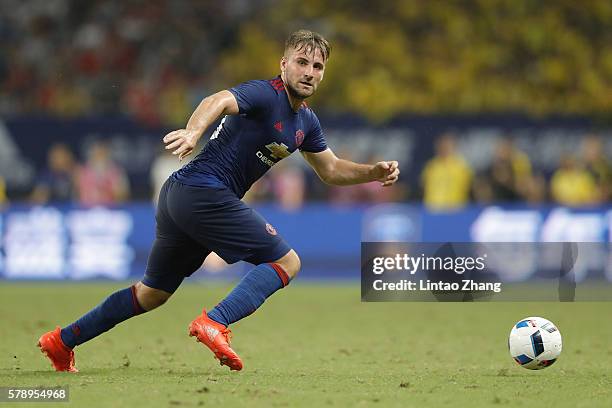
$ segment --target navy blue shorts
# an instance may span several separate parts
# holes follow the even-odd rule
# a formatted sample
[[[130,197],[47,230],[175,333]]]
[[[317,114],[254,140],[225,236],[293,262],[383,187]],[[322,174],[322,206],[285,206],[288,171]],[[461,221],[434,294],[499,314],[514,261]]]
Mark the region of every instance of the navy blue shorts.
[[[169,179],[163,186],[160,192],[156,216],[156,238],[149,256],[147,268],[143,282],[147,286],[173,293],[185,277],[189,276],[199,268],[212,250],[229,264],[242,260],[255,264],[275,261],[287,254],[291,249],[264,218],[237,198],[235,194],[226,188],[204,187],[194,187]]]

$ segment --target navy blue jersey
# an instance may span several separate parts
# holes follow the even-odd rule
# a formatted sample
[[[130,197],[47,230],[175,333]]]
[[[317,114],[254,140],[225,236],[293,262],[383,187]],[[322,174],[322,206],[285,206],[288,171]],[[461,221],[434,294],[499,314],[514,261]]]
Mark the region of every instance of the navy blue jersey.
[[[238,198],[242,198],[251,185],[275,164],[298,149],[302,151],[315,153],[325,151],[327,147],[319,121],[314,112],[304,104],[295,112],[291,107],[281,79],[278,77],[271,80],[254,80],[243,83],[229,90],[236,98],[240,114],[225,116],[209,141],[195,159],[173,174],[172,178],[186,185],[208,187],[225,186],[235,193]]]

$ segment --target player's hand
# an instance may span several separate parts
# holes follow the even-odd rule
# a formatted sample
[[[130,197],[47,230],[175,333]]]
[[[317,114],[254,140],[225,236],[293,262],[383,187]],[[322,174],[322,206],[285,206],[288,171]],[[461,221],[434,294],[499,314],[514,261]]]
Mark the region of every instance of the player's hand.
[[[163,142],[166,144],[165,149],[170,150],[175,149],[172,153],[174,155],[178,155],[180,161],[181,160],[192,153],[200,136],[200,133],[194,130],[184,129],[180,129],[169,133],[163,138]]]
[[[373,175],[375,180],[381,182],[382,186],[385,187],[393,185],[398,179],[400,173],[398,161],[382,161],[375,164],[373,170]]]

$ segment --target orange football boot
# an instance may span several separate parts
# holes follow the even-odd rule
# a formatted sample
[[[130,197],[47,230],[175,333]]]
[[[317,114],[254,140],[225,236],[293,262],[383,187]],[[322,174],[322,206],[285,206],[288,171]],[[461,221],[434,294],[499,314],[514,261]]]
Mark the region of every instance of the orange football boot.
[[[205,345],[214,353],[215,357],[219,360],[221,365],[227,365],[232,370],[240,371],[243,367],[243,364],[239,356],[234,352],[230,346],[231,330],[223,325],[208,318],[205,308],[201,315],[192,321],[189,326],[189,336],[196,336],[197,340]]]
[[[74,366],[75,362],[73,350],[64,344],[61,338],[61,329],[58,325],[55,330],[46,333],[41,336],[37,344],[40,349],[47,357],[51,362],[56,371],[78,372],[78,369]]]

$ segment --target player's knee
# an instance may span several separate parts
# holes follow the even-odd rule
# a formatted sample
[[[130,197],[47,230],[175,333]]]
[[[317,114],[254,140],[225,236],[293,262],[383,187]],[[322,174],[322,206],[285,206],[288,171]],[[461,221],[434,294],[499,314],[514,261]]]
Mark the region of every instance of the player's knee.
[[[295,251],[291,250],[284,256],[275,262],[277,264],[281,266],[291,280],[297,275],[301,268],[301,262],[299,257]]]
[[[135,286],[136,297],[140,306],[145,310],[148,311],[152,310],[162,305],[169,299],[172,294],[168,292],[146,286],[142,282],[138,282]]]

